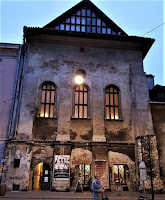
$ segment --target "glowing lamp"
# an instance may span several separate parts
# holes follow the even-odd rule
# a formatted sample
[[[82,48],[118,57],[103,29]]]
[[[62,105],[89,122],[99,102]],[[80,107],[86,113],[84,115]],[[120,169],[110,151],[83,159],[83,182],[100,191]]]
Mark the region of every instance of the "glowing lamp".
[[[78,84],[82,84],[84,81],[85,75],[86,77],[86,72],[83,70],[81,69],[77,71],[75,78],[75,83]]]
[[[78,84],[82,84],[84,80],[84,79],[81,75],[77,75],[75,78],[75,83]]]

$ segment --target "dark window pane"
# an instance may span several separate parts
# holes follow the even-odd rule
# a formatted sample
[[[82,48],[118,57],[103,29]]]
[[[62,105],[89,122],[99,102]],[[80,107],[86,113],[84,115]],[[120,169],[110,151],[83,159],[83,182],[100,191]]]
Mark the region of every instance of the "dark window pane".
[[[80,24],[80,17],[76,17],[76,23],[79,24]]]
[[[99,27],[97,27],[97,33],[101,33],[101,28]]]
[[[55,29],[58,30],[59,30],[59,26],[56,26]]]
[[[64,30],[64,24],[61,24],[60,26],[60,30]]]
[[[86,10],[84,9],[82,9],[82,16],[86,16]]]
[[[95,13],[92,12],[92,17],[96,17]]]
[[[72,16],[71,19],[71,23],[74,24],[75,24],[75,16]]]
[[[111,29],[109,28],[107,28],[107,34],[111,34]]]
[[[70,29],[70,25],[66,25],[66,31],[69,31]]]
[[[69,17],[66,21],[66,23],[70,23],[70,19]]]
[[[91,18],[87,18],[87,25],[91,25]]]
[[[81,21],[82,25],[85,25],[86,23],[86,18],[84,17],[83,16]]]
[[[106,26],[105,22],[102,21],[102,26]]]
[[[75,31],[75,25],[71,25],[71,31]]]
[[[102,33],[105,34],[106,34],[106,28],[102,28]]]
[[[117,34],[113,31],[112,30],[112,35],[116,35]]]
[[[89,26],[87,26],[87,32],[91,32],[91,27]]]
[[[80,32],[80,25],[77,25],[76,27],[76,31]]]
[[[92,25],[96,25],[96,18],[92,18]]]
[[[101,26],[101,20],[99,19],[97,19],[97,26]]]
[[[80,16],[80,11],[79,12],[78,10],[77,15]]]
[[[85,26],[82,26],[81,29],[82,32],[85,32]]]
[[[91,10],[87,9],[87,16],[91,16]]]
[[[20,164],[20,159],[14,159],[14,166],[12,167],[16,168],[19,168]]]
[[[92,27],[92,33],[96,33],[96,27]]]

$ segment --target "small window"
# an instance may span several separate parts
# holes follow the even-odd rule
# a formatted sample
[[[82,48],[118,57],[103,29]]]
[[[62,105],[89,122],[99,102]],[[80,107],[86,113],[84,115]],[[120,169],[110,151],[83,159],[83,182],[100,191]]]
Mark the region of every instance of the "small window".
[[[19,168],[20,164],[20,159],[14,159],[14,163],[13,167],[15,168]]]
[[[115,183],[122,184],[126,183],[125,169],[125,165],[121,164],[116,164],[114,165],[113,166],[114,180]]]
[[[20,185],[14,184],[13,185],[13,191],[19,191]]]
[[[115,86],[108,86],[106,89],[106,119],[118,120],[119,118],[119,89]]]
[[[75,91],[75,100],[74,104],[75,102],[74,111],[74,117],[77,118],[87,118],[88,114],[88,90],[86,86],[82,86],[82,85],[80,86],[76,86]]]
[[[54,84],[50,83],[47,83],[43,85],[41,91],[41,100],[40,117],[50,118],[53,118],[54,116],[55,99],[55,88]]]

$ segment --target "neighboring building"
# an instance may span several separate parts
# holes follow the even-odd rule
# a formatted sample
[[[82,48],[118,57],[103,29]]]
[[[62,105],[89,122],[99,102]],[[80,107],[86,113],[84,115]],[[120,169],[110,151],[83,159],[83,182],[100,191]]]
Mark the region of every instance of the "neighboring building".
[[[150,97],[150,103],[152,116],[153,122],[154,132],[156,136],[157,140],[158,151],[160,163],[160,172],[161,178],[163,181],[163,191],[165,191],[165,156],[164,158],[165,152],[165,86],[155,85],[152,90],[149,91]]]
[[[151,140],[151,152],[154,163],[153,168],[153,177],[154,187],[157,191],[162,189],[162,182],[160,178],[158,155],[149,101],[149,97],[145,74],[143,70],[143,60],[153,43],[154,39],[133,36],[129,36],[103,13],[90,1],[84,0],[42,28],[24,27],[24,42],[19,73],[19,83],[16,94],[17,100],[13,109],[14,114],[11,119],[12,123],[9,132],[9,137],[6,147],[3,180],[9,190],[35,190],[39,189],[64,190],[74,189],[77,183],[79,172],[81,172],[80,180],[84,187],[88,187],[96,173],[100,173],[106,189],[135,191],[139,187],[138,174],[138,162],[149,158],[144,153],[148,151],[145,147],[149,144],[144,138],[149,136]],[[150,173],[148,173],[146,188],[150,189]],[[84,83],[75,83],[75,79],[79,74],[78,82],[84,77]]]
[[[15,85],[15,80],[17,68],[20,45],[18,44],[12,44],[0,43],[0,161],[1,165],[3,163],[4,153],[5,143],[7,136],[9,121],[10,112],[13,100],[12,98]]]

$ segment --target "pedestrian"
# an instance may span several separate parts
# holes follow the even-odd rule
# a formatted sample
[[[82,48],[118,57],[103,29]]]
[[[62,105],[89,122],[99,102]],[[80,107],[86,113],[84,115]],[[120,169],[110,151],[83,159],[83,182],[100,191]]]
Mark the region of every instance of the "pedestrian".
[[[102,181],[100,180],[100,176],[101,175],[97,174],[95,175],[95,179],[92,183],[91,189],[93,192],[93,200],[102,200],[102,194],[104,191]]]

